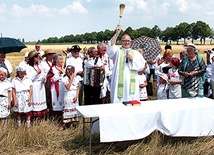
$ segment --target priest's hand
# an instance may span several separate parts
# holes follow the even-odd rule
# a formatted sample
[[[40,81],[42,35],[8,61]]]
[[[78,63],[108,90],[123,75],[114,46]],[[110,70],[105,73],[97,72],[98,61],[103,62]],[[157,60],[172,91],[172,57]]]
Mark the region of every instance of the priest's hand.
[[[116,29],[116,33],[119,34],[121,30],[121,25],[117,25]]]
[[[130,54],[126,54],[126,58],[132,62],[133,62],[133,56]]]

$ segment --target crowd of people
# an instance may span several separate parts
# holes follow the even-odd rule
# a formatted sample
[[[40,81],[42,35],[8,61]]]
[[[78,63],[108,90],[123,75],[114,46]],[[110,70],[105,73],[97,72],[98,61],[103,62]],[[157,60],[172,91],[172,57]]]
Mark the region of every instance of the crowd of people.
[[[61,120],[63,130],[68,125],[73,128],[78,124],[79,116],[75,106],[82,106],[95,104],[114,103],[120,103],[124,101],[136,100],[143,101],[148,100],[148,83],[152,80],[153,85],[157,85],[157,99],[173,99],[185,97],[196,97],[199,92],[199,86],[201,82],[208,83],[210,89],[206,95],[212,97],[214,90],[214,52],[210,54],[210,63],[206,64],[202,57],[197,53],[197,49],[195,45],[191,43],[187,43],[184,47],[184,51],[182,51],[180,57],[174,57],[172,47],[169,45],[165,46],[165,50],[162,56],[158,55],[153,61],[146,61],[142,55],[143,51],[140,49],[131,49],[131,37],[127,34],[123,35],[120,41],[121,47],[116,46],[117,40],[121,30],[120,24],[116,28],[116,32],[107,44],[103,43],[98,44],[97,47],[82,48],[78,45],[74,45],[69,47],[60,54],[51,49],[41,50],[40,44],[35,44],[35,50],[25,53],[24,60],[16,68],[16,77],[12,79],[10,76],[13,70],[12,66],[6,58],[4,54],[0,54],[0,81],[1,85],[0,94],[0,117],[2,121],[2,128],[7,124],[7,118],[12,110],[16,116],[17,127],[21,126],[23,115],[25,118],[26,125],[29,129],[32,120],[39,121],[44,118],[51,118],[57,120]]]

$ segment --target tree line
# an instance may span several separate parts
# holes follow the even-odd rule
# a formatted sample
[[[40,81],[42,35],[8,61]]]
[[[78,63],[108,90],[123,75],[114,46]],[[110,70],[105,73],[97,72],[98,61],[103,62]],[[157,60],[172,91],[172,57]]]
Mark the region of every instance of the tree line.
[[[145,27],[139,28],[135,30],[130,27],[126,28],[126,29],[121,31],[119,38],[120,39],[123,34],[129,34],[133,40],[134,39],[137,38],[143,35],[157,39],[168,44],[169,44],[173,41],[178,43],[181,39],[185,42],[186,40],[190,40],[193,42],[199,39],[201,44],[205,44],[207,38],[208,39],[210,40],[210,44],[212,44],[212,40],[214,37],[214,30],[206,23],[202,21],[198,21],[190,24],[186,22],[183,22],[178,25],[174,27],[168,27],[164,30],[162,30],[156,25],[152,28]],[[57,37],[50,37],[47,39],[43,39],[41,42],[40,40],[37,42],[44,43],[83,43],[88,44],[102,42],[106,42],[112,37],[115,32],[115,30],[111,30],[107,29],[103,31],[80,34],[74,35],[72,34],[63,36],[59,38]]]

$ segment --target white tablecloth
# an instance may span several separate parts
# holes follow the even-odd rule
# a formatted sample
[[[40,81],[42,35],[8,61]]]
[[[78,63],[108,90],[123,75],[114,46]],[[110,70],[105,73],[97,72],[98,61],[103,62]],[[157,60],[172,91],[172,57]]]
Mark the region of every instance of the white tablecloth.
[[[163,103],[163,106],[167,106],[169,108],[163,109],[161,111],[160,116],[158,122],[158,130],[162,132],[163,134],[173,136],[185,136],[192,137],[203,136],[214,135],[214,100],[213,100],[206,98],[201,98],[193,99],[195,98],[191,99],[181,99],[178,103],[176,102],[171,104],[169,103]]]
[[[181,99],[157,100],[147,101],[141,102],[141,106],[131,107],[133,106],[126,106],[121,103],[119,104],[108,104],[100,105],[84,106],[80,106],[79,110],[85,118],[83,111],[81,112],[82,109],[89,109],[88,113],[95,113],[97,118],[99,116],[100,142],[110,142],[117,141],[134,140],[143,138],[151,134],[154,130],[158,130],[166,135],[175,136],[201,136],[214,135],[214,104],[213,100],[206,98],[197,98],[191,99],[183,98]],[[91,116],[95,118],[95,115]]]

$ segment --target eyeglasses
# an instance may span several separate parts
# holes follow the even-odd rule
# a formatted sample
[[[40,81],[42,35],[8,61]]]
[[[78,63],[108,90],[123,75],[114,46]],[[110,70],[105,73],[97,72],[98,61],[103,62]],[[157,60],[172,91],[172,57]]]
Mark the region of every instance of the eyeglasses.
[[[186,52],[194,52],[194,49],[187,49]]]
[[[120,40],[124,43],[127,42],[125,43],[130,43],[132,41],[130,40]]]
[[[195,52],[195,48],[191,47],[185,47],[185,51],[188,52]]]
[[[33,57],[37,58],[40,56],[36,55]]]

